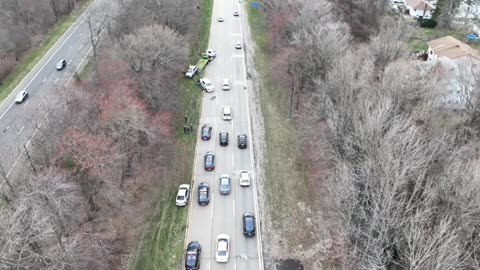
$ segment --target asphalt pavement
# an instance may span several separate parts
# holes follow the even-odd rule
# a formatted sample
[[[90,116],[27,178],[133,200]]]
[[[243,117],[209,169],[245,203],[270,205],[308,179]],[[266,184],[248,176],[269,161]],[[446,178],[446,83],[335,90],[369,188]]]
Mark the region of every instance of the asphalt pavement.
[[[198,139],[196,150],[193,186],[189,212],[189,227],[187,233],[187,243],[191,241],[198,241],[202,246],[201,265],[200,269],[222,269],[263,270],[263,261],[261,257],[261,244],[257,219],[257,236],[250,238],[243,236],[242,215],[246,212],[253,212],[258,218],[258,209],[255,190],[255,177],[253,169],[253,157],[248,102],[248,90],[246,84],[246,73],[244,48],[240,49],[234,48],[237,41],[243,42],[243,33],[242,28],[247,27],[244,11],[239,2],[234,0],[214,1],[212,23],[210,33],[209,48],[217,50],[217,56],[206,68],[205,77],[209,78],[215,86],[215,93],[203,93],[200,127],[204,124],[209,124],[213,126],[212,138],[208,141],[200,141],[200,130],[196,135]],[[230,236],[230,254],[228,263],[219,263],[215,262],[216,240],[218,234],[226,234]],[[200,182],[207,182],[210,186],[210,203],[206,206],[199,206],[198,201],[198,192],[197,187]],[[219,177],[224,174],[228,174],[232,179],[232,192],[228,195],[220,195],[219,188]],[[216,159],[216,170],[208,172],[204,170],[204,154],[209,151],[214,152]],[[239,173],[242,169],[249,171],[252,184],[248,187],[241,187],[239,183]],[[236,136],[243,133],[248,135],[248,149],[238,149]],[[229,131],[229,146],[220,146],[218,135],[220,131]],[[229,121],[222,120],[222,109],[226,106],[231,106],[233,119]],[[227,91],[221,90],[221,82],[226,78],[231,80],[231,89]],[[232,16],[235,10],[241,12],[239,17]],[[216,22],[219,16],[224,17],[224,22]]]
[[[87,9],[52,47],[46,54],[26,76],[15,89],[0,105],[0,164],[8,175],[12,172],[24,153],[24,146],[28,147],[37,130],[48,116],[46,109],[48,105],[54,98],[58,91],[65,89],[73,78],[73,75],[88,59],[91,49],[89,37],[89,32],[86,19],[90,11],[102,4],[103,0],[95,0]],[[17,104],[14,102],[16,94],[22,90],[26,90],[30,96],[23,103]],[[56,71],[56,64],[62,59],[66,59],[67,65],[62,71]],[[96,27],[99,17],[92,15],[92,20]]]

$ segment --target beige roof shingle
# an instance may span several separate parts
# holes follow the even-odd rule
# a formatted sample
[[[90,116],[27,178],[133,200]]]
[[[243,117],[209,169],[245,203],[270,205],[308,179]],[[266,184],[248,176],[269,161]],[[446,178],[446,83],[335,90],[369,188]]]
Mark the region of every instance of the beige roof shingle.
[[[446,36],[438,39],[432,40],[427,42],[429,47],[436,53],[439,58],[444,56],[453,59],[468,55],[476,58],[480,58],[479,53],[468,45],[450,36]]]

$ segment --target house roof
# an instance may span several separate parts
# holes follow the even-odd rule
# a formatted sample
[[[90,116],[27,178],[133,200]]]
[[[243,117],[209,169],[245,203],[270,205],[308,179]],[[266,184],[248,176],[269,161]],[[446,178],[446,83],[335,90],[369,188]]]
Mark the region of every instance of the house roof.
[[[453,59],[465,56],[471,56],[480,59],[478,51],[474,50],[468,45],[450,36],[446,36],[438,39],[432,40],[427,42],[429,47],[436,53],[439,58],[444,56]]]
[[[406,0],[406,4],[410,7],[419,10],[433,10],[434,8],[431,4],[422,0]]]

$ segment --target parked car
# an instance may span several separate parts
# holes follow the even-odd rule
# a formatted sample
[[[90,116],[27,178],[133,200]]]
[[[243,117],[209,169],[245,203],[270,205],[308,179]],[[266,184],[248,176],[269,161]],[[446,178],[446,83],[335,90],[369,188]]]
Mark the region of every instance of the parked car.
[[[224,263],[228,262],[229,256],[229,245],[230,239],[228,235],[224,234],[221,234],[217,236],[217,239],[216,252],[215,257],[217,262],[224,262]]]
[[[235,46],[236,49],[242,49],[242,43],[239,41],[238,41]]]
[[[228,79],[223,79],[221,89],[224,90],[230,90],[230,80]]]
[[[193,78],[193,77],[198,71],[198,67],[194,65],[190,65],[186,73],[185,74],[186,77],[189,78]]]
[[[226,195],[230,194],[231,190],[231,179],[229,175],[225,174],[220,176],[220,186],[219,184],[220,194],[222,195]]]
[[[231,107],[227,106],[223,108],[223,114],[222,119],[227,121],[232,120],[232,114]]]
[[[212,82],[207,78],[201,78],[200,80],[199,78],[199,83],[203,90],[204,89],[207,93],[214,92],[214,86]]]
[[[188,244],[186,251],[185,262],[185,270],[199,270],[200,268],[200,264],[201,246],[197,241],[193,241]]]
[[[250,186],[250,179],[249,172],[245,170],[241,170],[243,171],[240,171],[240,186],[244,187],[249,186]]]
[[[59,71],[64,69],[66,67],[67,63],[65,59],[61,59],[56,65],[56,69]]]
[[[224,18],[220,16],[219,16],[217,20],[219,22],[224,22]]]
[[[176,205],[179,206],[184,206],[188,204],[188,202],[190,194],[190,186],[187,184],[183,184],[179,186],[179,187],[176,198]]]
[[[199,205],[207,205],[209,202],[209,187],[208,183],[204,182],[201,182],[198,186],[198,201]]]
[[[229,143],[229,133],[226,131],[221,131],[219,134],[219,142],[220,146],[227,146]]]
[[[16,96],[15,99],[15,103],[19,104],[26,100],[28,97],[28,92],[24,90],[20,91]]]
[[[207,49],[206,53],[209,58],[212,59],[216,57],[217,55],[216,51],[213,49]]]
[[[246,212],[248,213],[244,213],[242,218],[243,228],[243,234],[248,237],[252,237],[255,236],[256,232],[256,228],[255,217],[253,213]]]
[[[247,147],[248,140],[247,139],[247,135],[245,134],[241,134],[237,136],[238,140],[238,147],[241,149],[246,149]]]
[[[204,157],[204,169],[207,171],[211,171],[215,169],[215,154],[214,156],[213,152],[207,152]]]
[[[205,140],[210,140],[212,131],[212,126],[208,124],[204,124],[206,125],[202,126],[201,132],[201,136],[202,140],[207,141]]]

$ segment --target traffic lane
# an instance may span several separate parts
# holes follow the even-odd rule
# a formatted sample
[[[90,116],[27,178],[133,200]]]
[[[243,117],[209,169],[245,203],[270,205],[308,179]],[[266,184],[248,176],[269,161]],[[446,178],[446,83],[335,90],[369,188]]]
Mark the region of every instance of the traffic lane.
[[[219,234],[225,234],[229,235],[230,239],[229,261],[226,263],[219,263],[215,261],[211,266],[211,269],[235,269],[235,261],[234,259],[236,255],[235,240],[235,235],[236,225],[234,221],[235,219],[235,202],[232,194],[228,195],[218,195],[214,204],[212,234],[212,247],[211,254],[212,258],[215,258],[216,246],[216,239]],[[218,190],[216,194],[219,194]]]
[[[243,224],[242,217],[244,213],[248,212],[255,213],[254,204],[254,198],[253,193],[252,186],[239,188],[238,187],[236,195],[238,203],[236,205],[237,209],[236,211],[238,214],[236,218],[237,225],[239,229],[236,230],[236,234],[237,262],[237,269],[244,270],[257,269],[259,261],[258,260],[258,248],[256,236],[252,237],[247,237],[243,235]]]

